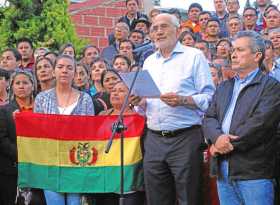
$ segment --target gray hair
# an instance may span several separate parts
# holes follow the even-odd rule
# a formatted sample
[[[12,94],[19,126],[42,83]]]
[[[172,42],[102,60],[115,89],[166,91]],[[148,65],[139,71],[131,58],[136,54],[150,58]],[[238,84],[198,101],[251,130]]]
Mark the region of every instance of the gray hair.
[[[173,24],[171,25],[173,25],[177,28],[181,27],[180,26],[179,20],[178,19],[175,15],[167,13],[162,13],[156,16],[156,18],[157,18],[161,16],[164,16],[169,18],[171,23]]]
[[[250,48],[253,53],[255,53],[260,52],[262,55],[261,59],[259,61],[259,66],[261,66],[263,61],[265,57],[265,45],[264,40],[260,34],[254,31],[240,31],[234,36],[234,40],[245,37],[250,39]]]

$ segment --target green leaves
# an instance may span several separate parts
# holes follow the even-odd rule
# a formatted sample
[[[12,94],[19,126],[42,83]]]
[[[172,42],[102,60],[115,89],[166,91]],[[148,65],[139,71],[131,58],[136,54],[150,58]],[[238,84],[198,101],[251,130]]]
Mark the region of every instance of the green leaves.
[[[0,46],[2,50],[8,47],[15,47],[16,39],[23,37],[29,37],[33,42],[35,47],[40,47],[42,46],[47,47],[52,50],[58,50],[61,45],[68,42],[72,42],[78,51],[88,42],[79,38],[76,33],[68,12],[68,0],[9,0],[10,6],[6,8],[0,8]]]

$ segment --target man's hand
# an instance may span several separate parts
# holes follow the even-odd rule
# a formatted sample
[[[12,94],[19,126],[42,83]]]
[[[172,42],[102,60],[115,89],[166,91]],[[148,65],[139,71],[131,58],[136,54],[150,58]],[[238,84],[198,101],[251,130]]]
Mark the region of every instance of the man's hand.
[[[179,106],[181,105],[181,96],[175,93],[171,93],[173,92],[169,93],[163,94],[160,96],[160,99],[168,105],[172,107]]]
[[[222,154],[226,154],[234,150],[232,143],[231,145],[231,140],[237,139],[239,137],[237,136],[236,136],[228,134],[222,134],[224,135],[220,135],[216,141],[215,145],[214,145],[218,152],[218,153]]]
[[[211,156],[215,157],[216,156],[219,154],[220,154],[217,148],[212,144],[210,147],[209,153],[210,151]]]

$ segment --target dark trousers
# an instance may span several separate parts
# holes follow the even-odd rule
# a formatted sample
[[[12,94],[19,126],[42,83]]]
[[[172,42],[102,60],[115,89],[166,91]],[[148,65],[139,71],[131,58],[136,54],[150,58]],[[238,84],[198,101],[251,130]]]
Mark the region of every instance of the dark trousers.
[[[201,146],[203,142],[202,132],[200,127],[195,127],[179,133],[177,136],[169,137],[163,137],[158,134],[148,130],[144,140],[144,147],[145,151],[144,160],[144,170],[145,188],[147,199],[147,205],[174,205],[177,200],[179,205],[198,205],[202,204],[202,199],[203,197],[201,189],[202,181],[202,166],[203,158]]]
[[[3,205],[14,205],[17,193],[17,176],[15,175],[4,175],[0,174],[0,204]]]

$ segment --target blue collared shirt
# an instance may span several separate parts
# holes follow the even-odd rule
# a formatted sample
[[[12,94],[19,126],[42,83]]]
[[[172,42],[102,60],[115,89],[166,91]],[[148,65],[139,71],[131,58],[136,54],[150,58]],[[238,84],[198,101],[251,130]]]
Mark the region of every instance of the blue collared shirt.
[[[258,72],[259,70],[259,68],[256,69],[248,74],[244,79],[240,79],[238,75],[234,78],[235,82],[234,83],[234,87],[231,99],[230,105],[229,105],[225,116],[222,123],[222,129],[223,133],[228,134],[229,134],[232,118],[237,100],[239,95],[243,88],[251,82]]]
[[[159,99],[147,99],[147,107],[146,112],[148,128],[155,130],[173,130],[188,127],[195,125],[201,124],[203,111],[204,113],[208,107],[215,89],[211,76],[209,67],[207,61],[202,52],[197,49],[189,47],[186,47],[179,43],[177,43],[170,57],[164,59],[159,50],[147,58],[144,63],[143,68],[144,70],[148,70],[153,79],[160,90],[162,94],[173,92],[183,96],[192,96],[193,99],[198,108],[196,109],[190,108],[186,106],[181,106],[171,107]]]

